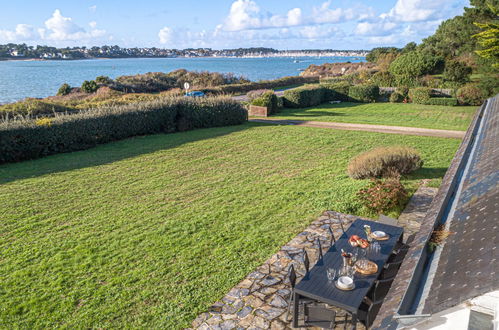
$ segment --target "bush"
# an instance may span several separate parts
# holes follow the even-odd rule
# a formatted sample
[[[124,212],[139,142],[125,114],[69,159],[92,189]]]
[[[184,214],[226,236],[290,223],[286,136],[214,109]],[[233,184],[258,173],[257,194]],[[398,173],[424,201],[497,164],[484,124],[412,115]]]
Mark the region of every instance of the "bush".
[[[273,114],[277,112],[278,112],[278,102],[277,97],[274,93],[273,91],[267,91],[259,97],[254,99],[251,103],[253,105],[258,106],[267,107],[268,111],[268,114]]]
[[[321,87],[325,88],[324,93],[324,101],[342,101],[346,102],[349,101],[349,95],[348,97],[350,87],[351,87],[350,83],[343,81],[344,82],[328,83],[321,83]]]
[[[81,87],[81,90],[86,93],[93,93],[97,91],[99,87],[95,81],[91,80],[92,81],[84,81]]]
[[[370,184],[365,188],[362,189],[356,194],[362,204],[370,211],[376,214],[386,213],[391,210],[403,207],[408,198],[408,193],[398,178],[392,178],[385,180],[371,180]]]
[[[6,118],[16,116],[31,116],[48,115],[52,115],[55,113],[68,112],[75,111],[75,108],[68,107],[58,104],[36,99],[29,98],[22,101],[1,106],[0,107],[0,118]]]
[[[212,94],[217,95],[222,94],[245,93],[253,90],[260,89],[271,89],[275,88],[308,83],[319,83],[319,77],[312,77],[292,76],[290,77],[285,77],[274,80],[270,80],[264,81],[234,84],[224,85],[216,87],[210,88],[204,88],[200,90],[208,94]]]
[[[436,72],[443,62],[443,60],[441,57],[433,55],[429,53],[417,51],[411,51],[396,58],[391,64],[389,70],[390,73],[396,76],[411,77],[418,77],[422,76],[426,74],[431,74]]]
[[[394,103],[400,103],[404,101],[405,100],[405,96],[397,92],[393,92],[390,96],[389,98],[389,102]]]
[[[465,83],[469,81],[469,77],[472,72],[472,68],[461,62],[454,60],[450,60],[445,63],[445,68],[442,76],[443,80],[448,81],[459,83]]]
[[[69,84],[65,83],[61,85],[57,93],[58,96],[61,96],[68,95],[71,91],[72,90]]]
[[[273,93],[273,90],[267,89],[260,89],[256,90],[253,90],[246,93],[246,95],[247,97],[250,102],[257,98],[258,98],[264,94],[264,93],[271,92]]]
[[[349,92],[349,98],[353,100],[355,102],[367,102],[365,103],[375,102],[378,97],[379,97],[379,87],[374,85],[358,85],[350,87]]]
[[[52,154],[86,149],[96,145],[133,136],[160,133],[167,133],[199,128],[241,124],[247,120],[247,111],[236,101],[226,98],[205,98],[201,99],[181,98],[161,98],[154,101],[123,106],[106,107],[71,115],[61,115],[50,119],[50,125],[41,124],[35,120],[11,120],[0,123],[0,163],[11,162],[37,158]]]
[[[114,81],[110,78],[107,76],[98,76],[95,80],[97,84],[104,85],[109,85],[113,84]]]
[[[277,96],[277,109],[278,109],[277,111],[278,113],[280,108],[281,110],[284,106],[284,98],[279,96],[278,98]]]
[[[433,105],[452,106],[456,106],[458,105],[458,101],[456,98],[444,97],[432,97],[424,104]]]
[[[475,85],[466,85],[457,90],[456,96],[460,104],[465,105],[476,105],[474,106],[480,105],[484,102],[485,98],[485,94],[482,89]]]
[[[391,74],[388,72],[378,72],[374,74],[373,74],[370,80],[371,83],[378,86],[387,87],[394,86],[395,82],[395,77]]]
[[[288,90],[284,91],[284,105],[288,107],[297,108],[301,108],[313,106],[318,105],[324,102],[325,98],[325,93],[326,89],[319,85],[311,85],[302,87]]]
[[[420,88],[416,88],[410,89],[408,95],[411,101],[412,102],[418,104],[427,104],[431,96],[432,88],[421,87]]]
[[[418,152],[413,148],[401,146],[393,146],[391,147],[384,147],[376,148],[361,154],[352,159],[348,166],[348,175],[354,179],[361,179],[385,177],[410,173],[420,168],[424,164]]]

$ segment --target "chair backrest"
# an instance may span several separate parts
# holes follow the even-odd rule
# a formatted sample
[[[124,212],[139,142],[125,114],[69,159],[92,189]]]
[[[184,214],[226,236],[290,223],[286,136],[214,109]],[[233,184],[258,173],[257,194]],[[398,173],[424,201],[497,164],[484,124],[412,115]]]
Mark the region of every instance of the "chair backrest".
[[[297,277],[294,268],[293,264],[290,265],[288,272],[288,278],[292,289],[294,289],[296,282]]]
[[[345,234],[346,234],[342,221],[340,219],[340,225],[344,235]]]
[[[322,246],[320,240],[320,238],[317,238],[317,243],[319,255],[318,260],[318,262],[322,262],[321,261],[323,257]]]
[[[307,252],[306,251],[304,247],[303,250],[303,261],[305,268],[307,274],[309,271],[310,263]]]
[[[330,226],[328,227],[328,231],[331,237],[330,240],[330,246],[333,246],[336,242],[336,238],[335,240],[334,234]]]

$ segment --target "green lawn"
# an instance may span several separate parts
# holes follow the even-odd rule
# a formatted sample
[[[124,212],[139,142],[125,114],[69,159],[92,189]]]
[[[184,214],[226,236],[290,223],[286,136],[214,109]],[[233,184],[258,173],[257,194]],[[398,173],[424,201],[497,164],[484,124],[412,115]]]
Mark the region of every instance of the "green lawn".
[[[331,122],[355,123],[413,127],[455,130],[466,130],[472,119],[477,107],[469,107],[459,106],[453,107],[412,104],[394,103],[357,103],[345,102],[338,104],[331,104],[327,103],[313,108],[297,109],[284,109],[278,114],[271,118],[281,119],[304,120]]]
[[[246,124],[239,126],[206,129],[174,134],[139,137],[99,146],[90,150],[52,156],[42,159],[0,166],[0,328],[153,328],[176,329],[187,327],[193,318],[226,293],[229,289],[301,230],[325,209],[364,214],[354,198],[355,192],[366,182],[350,180],[344,171],[351,156],[376,146],[404,144],[419,148],[425,161],[425,167],[404,181],[413,188],[420,178],[442,178],[459,144],[460,140],[334,130],[318,128]]]

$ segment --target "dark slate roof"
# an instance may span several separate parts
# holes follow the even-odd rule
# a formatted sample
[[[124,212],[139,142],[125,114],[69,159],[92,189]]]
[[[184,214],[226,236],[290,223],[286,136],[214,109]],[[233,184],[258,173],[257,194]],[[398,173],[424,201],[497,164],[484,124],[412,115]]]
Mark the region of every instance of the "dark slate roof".
[[[498,250],[499,200],[499,97],[490,100],[489,106],[482,119],[483,124],[476,137],[476,145],[470,156],[469,164],[462,177],[462,187],[456,198],[455,208],[450,210],[452,215],[449,220],[449,231],[456,233],[447,238],[439,257],[438,264],[429,293],[425,300],[423,313],[435,313],[457,305],[467,300],[499,288]]]
[[[497,253],[498,240],[497,236],[499,192],[499,95],[490,99],[479,109],[464,138],[444,178],[440,188],[417,234],[390,290],[373,325],[372,329],[395,329],[403,325],[414,324],[425,319],[412,316],[415,314],[433,314],[457,305],[467,300],[499,288]],[[440,250],[432,256],[428,255],[427,244],[435,227],[443,222],[455,234],[450,236]]]

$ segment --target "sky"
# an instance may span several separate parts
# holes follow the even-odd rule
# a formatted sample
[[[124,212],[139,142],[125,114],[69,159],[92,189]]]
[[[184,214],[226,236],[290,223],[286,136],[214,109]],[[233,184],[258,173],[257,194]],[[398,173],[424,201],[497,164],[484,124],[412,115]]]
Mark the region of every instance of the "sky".
[[[424,38],[432,34],[443,20],[462,14],[464,7],[470,5],[467,0],[270,0],[207,0],[203,1],[183,0],[43,0],[18,0],[14,1],[0,0],[0,45],[8,42],[47,45],[59,47],[83,45],[87,46],[118,45],[124,47],[196,48],[207,47],[215,49],[249,47],[269,47],[279,49],[369,49],[380,46],[403,46],[411,41],[419,42]]]

